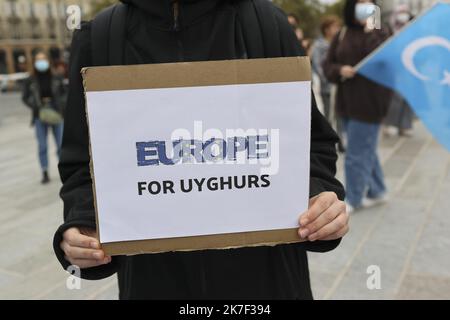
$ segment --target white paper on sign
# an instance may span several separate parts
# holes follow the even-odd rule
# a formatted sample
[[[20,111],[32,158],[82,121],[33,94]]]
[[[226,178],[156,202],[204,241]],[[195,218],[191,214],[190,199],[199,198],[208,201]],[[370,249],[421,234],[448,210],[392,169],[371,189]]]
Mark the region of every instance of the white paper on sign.
[[[297,228],[299,215],[306,210],[309,196],[309,173],[311,90],[309,81],[196,87],[86,92],[93,167],[95,176],[96,200],[99,229],[102,243],[139,240]],[[240,162],[226,159],[226,163],[185,163],[181,161],[174,165],[150,165],[148,160],[158,160],[161,155],[160,149],[148,147],[140,150],[145,154],[145,165],[138,165],[138,142],[162,141],[166,143],[167,158],[174,140],[190,133],[193,140],[201,140],[206,145],[210,137],[227,137],[230,130],[241,129],[248,132],[266,132],[270,142],[259,146],[269,148],[269,158]],[[215,182],[207,186],[208,179],[223,177],[224,181],[230,177],[238,177],[241,182],[242,175],[247,177],[247,186],[241,188],[229,187],[225,184],[223,190],[214,190]],[[248,186],[248,176],[260,176],[269,171],[270,185],[265,187]],[[163,181],[173,182],[173,192],[162,193]],[[193,182],[192,192],[180,191],[180,183]],[[154,192],[160,182],[161,192],[153,195],[146,189],[151,182]],[[231,145],[220,144],[215,150],[220,154],[222,146],[231,150]],[[193,179],[199,182],[204,178],[201,192]],[[144,189],[139,193],[139,181]],[[251,153],[244,150],[239,155]]]

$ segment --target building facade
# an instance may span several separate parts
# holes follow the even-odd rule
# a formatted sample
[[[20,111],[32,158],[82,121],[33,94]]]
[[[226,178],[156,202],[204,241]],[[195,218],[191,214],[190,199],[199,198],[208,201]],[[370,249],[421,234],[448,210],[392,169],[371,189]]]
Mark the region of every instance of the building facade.
[[[78,5],[83,20],[89,17],[92,1],[84,0],[0,0],[0,74],[7,74],[30,71],[32,68],[32,54],[38,50],[43,50],[47,52],[53,61],[63,60],[64,50],[69,46],[73,32],[67,26],[68,15],[66,12],[69,5]]]

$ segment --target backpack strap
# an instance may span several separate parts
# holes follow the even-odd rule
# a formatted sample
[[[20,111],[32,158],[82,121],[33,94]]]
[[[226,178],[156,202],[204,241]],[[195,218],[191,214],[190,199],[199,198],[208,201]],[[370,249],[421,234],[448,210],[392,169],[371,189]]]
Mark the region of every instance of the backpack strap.
[[[245,57],[250,58],[280,57],[281,55],[280,34],[278,24],[272,8],[273,4],[266,0],[237,0],[235,3],[238,19],[241,29],[247,55]]]
[[[91,36],[93,66],[120,65],[124,63],[124,48],[126,25],[126,20],[128,8],[126,4],[118,3],[103,10],[95,17],[92,23]]]
[[[261,37],[265,55],[265,57],[282,57],[281,47],[280,43],[281,43],[279,27],[274,12],[274,5],[270,2],[266,0],[252,0],[255,10],[256,14],[259,24]],[[277,7],[276,10],[280,10]]]
[[[238,21],[242,32],[245,53],[244,58],[264,58],[264,47],[262,35],[260,26],[259,21],[257,15],[255,6],[252,0],[239,0],[235,2],[235,6],[237,14]]]

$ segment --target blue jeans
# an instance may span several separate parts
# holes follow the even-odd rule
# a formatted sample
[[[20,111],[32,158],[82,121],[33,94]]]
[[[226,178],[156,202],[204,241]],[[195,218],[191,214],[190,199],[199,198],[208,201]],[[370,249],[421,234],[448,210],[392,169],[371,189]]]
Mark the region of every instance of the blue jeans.
[[[59,158],[62,139],[63,125],[62,123],[57,125],[48,125],[42,122],[37,118],[34,123],[36,132],[36,136],[38,143],[39,160],[42,170],[44,171],[48,170],[48,147],[47,143],[48,129],[50,128],[53,134],[57,148],[57,154]]]
[[[344,123],[347,136],[347,149],[345,161],[346,190],[347,196],[347,202],[355,208],[360,207],[365,196],[369,198],[376,198],[382,196],[386,191],[384,180],[383,173],[377,153],[378,140],[380,127],[380,124],[374,124],[362,122],[352,119],[345,119]]]

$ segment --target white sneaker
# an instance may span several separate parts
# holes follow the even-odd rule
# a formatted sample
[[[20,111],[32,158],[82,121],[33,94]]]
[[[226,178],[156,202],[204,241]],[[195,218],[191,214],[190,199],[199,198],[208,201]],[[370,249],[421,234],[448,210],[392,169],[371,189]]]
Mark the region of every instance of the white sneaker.
[[[392,126],[386,126],[385,128],[384,126],[383,132],[384,136],[388,137],[388,138],[396,136],[398,133],[398,129],[396,127]]]
[[[381,196],[376,198],[364,198],[362,202],[362,207],[365,208],[369,208],[385,204],[389,201],[389,198],[387,194],[385,194]]]

